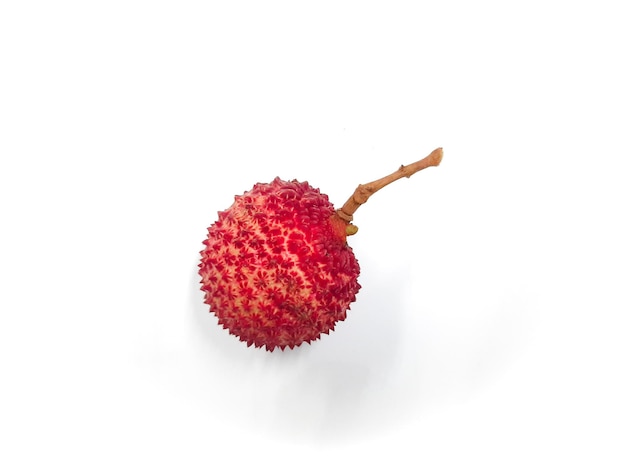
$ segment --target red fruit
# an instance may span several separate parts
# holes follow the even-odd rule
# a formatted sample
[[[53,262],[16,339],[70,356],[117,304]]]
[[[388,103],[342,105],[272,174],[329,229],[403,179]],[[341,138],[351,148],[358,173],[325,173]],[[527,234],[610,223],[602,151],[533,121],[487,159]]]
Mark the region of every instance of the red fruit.
[[[336,322],[345,319],[346,312],[360,287],[357,281],[359,266],[351,248],[346,244],[345,223],[343,233],[330,222],[334,209],[328,198],[305,182],[276,180],[271,183],[256,185],[242,196],[236,196],[234,204],[227,210],[218,214],[218,221],[209,228],[200,266],[205,299],[223,326],[248,344],[269,349],[293,347],[316,339],[333,329]]]
[[[275,180],[267,185],[259,183],[241,196],[236,196],[233,205],[225,211],[218,213],[218,219],[209,229],[199,268],[205,301],[218,318],[218,323],[245,342],[272,351],[276,348],[294,347],[318,339],[322,333],[329,333],[338,321],[343,321],[360,288],[358,283],[359,265],[345,237],[356,232],[356,227],[350,224],[353,212],[377,190],[403,176],[409,176],[420,169],[438,164],[441,159],[441,149],[437,149],[428,157],[389,176],[358,188],[342,209],[336,211],[326,196],[306,182]]]

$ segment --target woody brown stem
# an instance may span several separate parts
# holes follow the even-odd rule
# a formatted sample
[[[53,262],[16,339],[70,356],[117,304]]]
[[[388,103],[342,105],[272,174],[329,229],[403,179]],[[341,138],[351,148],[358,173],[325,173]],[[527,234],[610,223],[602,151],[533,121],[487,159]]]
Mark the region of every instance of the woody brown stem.
[[[351,197],[345,203],[342,208],[336,211],[338,217],[347,222],[352,221],[354,212],[363,204],[368,200],[371,195],[387,185],[403,177],[409,177],[421,170],[433,166],[438,166],[443,157],[443,152],[442,148],[437,148],[426,157],[407,166],[401,165],[399,169],[393,173],[389,175],[369,183],[358,186]]]

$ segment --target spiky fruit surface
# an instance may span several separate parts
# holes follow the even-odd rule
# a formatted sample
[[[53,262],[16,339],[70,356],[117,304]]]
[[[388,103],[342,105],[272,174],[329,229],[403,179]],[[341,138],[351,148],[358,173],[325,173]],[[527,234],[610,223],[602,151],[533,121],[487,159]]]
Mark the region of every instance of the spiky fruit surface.
[[[314,340],[333,329],[336,323],[343,320],[360,287],[358,283],[359,265],[351,249],[346,242],[346,223],[335,216],[335,209],[326,196],[306,182],[276,180],[268,184],[256,184],[253,189],[236,198],[230,209],[218,213],[218,219],[209,229],[199,268],[205,301],[223,326],[250,346],[264,347],[271,352],[276,348],[294,347]]]

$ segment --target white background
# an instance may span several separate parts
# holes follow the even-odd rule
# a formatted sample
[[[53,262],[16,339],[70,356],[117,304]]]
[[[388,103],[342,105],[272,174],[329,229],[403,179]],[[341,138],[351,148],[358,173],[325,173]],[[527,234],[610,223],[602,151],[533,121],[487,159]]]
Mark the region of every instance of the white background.
[[[432,469],[625,468],[626,416],[626,280],[624,159],[626,155],[625,30],[621,1],[454,2],[126,1],[5,1],[0,8],[0,283],[0,468],[415,468]],[[355,214],[360,232],[349,240],[361,264],[363,287],[345,322],[320,341],[293,351],[269,353],[248,348],[220,328],[202,301],[196,267],[206,229],[236,194],[274,178],[309,180],[340,206],[356,187],[424,156],[440,145],[446,150],[442,164],[383,189]]]

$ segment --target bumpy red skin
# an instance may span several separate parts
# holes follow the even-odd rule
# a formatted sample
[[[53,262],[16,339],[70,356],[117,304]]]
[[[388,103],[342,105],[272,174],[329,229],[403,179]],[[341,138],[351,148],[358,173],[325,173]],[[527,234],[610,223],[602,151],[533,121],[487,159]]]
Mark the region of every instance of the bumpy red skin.
[[[208,239],[203,242],[207,247],[202,251],[199,272],[206,302],[218,318],[218,323],[249,346],[264,347],[270,352],[277,348],[294,347],[317,339],[333,330],[336,323],[343,320],[360,287],[358,283],[359,266],[351,248],[346,243],[346,223],[334,215],[335,211],[327,196],[305,182],[276,180],[271,183],[256,185],[242,196],[236,196],[234,204],[226,211],[218,213],[218,219],[208,230]]]

